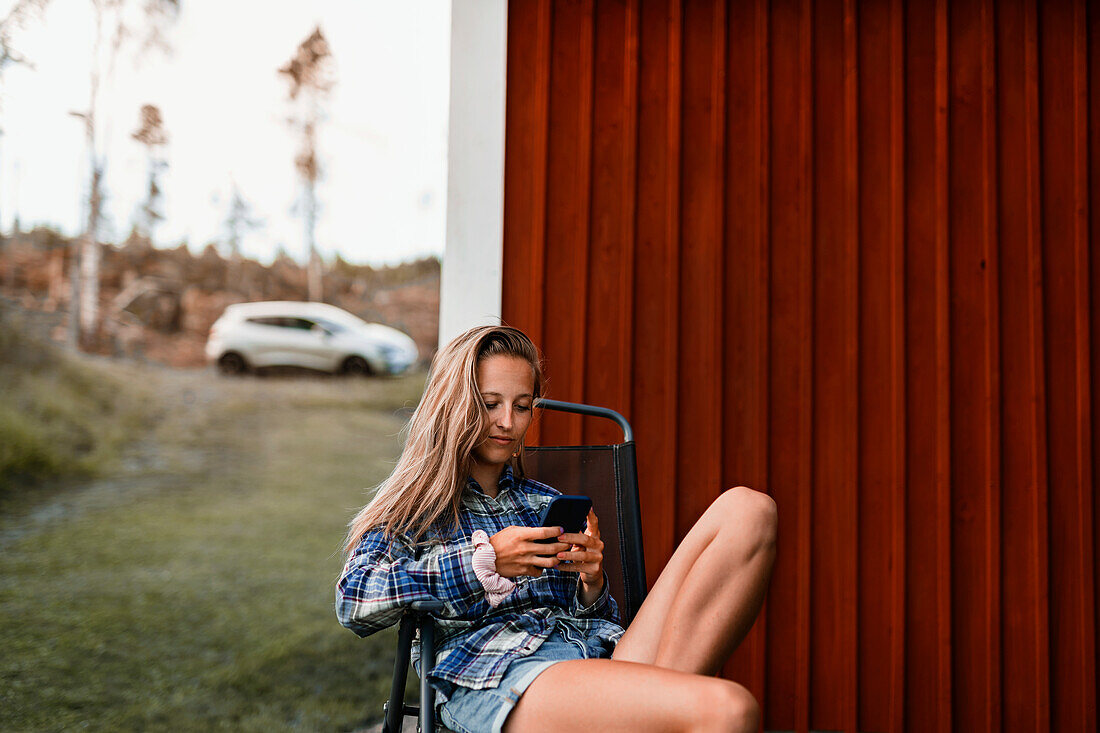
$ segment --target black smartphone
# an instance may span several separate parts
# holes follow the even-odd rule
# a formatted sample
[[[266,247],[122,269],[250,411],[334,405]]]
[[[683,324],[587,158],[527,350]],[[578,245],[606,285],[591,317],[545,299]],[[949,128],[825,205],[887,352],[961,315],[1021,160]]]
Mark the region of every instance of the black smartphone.
[[[566,533],[580,533],[584,530],[588,513],[592,506],[590,497],[577,495],[563,495],[555,497],[543,512],[540,521],[540,526],[547,527],[558,526],[563,527]],[[557,541],[556,537],[535,541],[544,544],[550,544]]]

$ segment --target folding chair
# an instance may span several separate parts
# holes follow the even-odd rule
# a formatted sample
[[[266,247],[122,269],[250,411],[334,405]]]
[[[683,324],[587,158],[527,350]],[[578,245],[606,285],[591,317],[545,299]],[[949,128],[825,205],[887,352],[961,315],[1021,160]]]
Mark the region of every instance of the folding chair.
[[[604,542],[604,567],[607,574],[610,594],[616,600],[624,627],[632,621],[647,593],[638,493],[635,446],[631,426],[621,414],[606,408],[541,398],[535,405],[539,408],[614,420],[624,431],[623,443],[609,445],[552,447],[530,447],[525,450],[524,463],[528,476],[551,486],[565,494],[583,494],[591,497],[600,519],[601,538]],[[397,652],[390,696],[384,707],[383,733],[399,733],[405,715],[418,717],[418,732],[435,733],[435,692],[426,679],[435,662],[434,614],[442,610],[442,603],[433,601],[413,603],[400,622]],[[419,634],[421,658],[420,705],[405,705],[404,697],[413,640],[416,630]],[[615,509],[614,521],[608,521],[611,506]]]

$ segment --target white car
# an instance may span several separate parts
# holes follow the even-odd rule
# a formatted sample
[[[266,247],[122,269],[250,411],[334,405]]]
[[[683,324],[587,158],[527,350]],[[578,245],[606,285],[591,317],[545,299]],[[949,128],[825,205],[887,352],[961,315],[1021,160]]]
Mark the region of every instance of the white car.
[[[261,367],[288,366],[345,374],[398,374],[409,368],[420,357],[416,345],[406,333],[381,324],[369,323],[333,305],[315,302],[269,301],[231,304],[210,329],[205,351],[208,363],[216,363],[222,373],[237,374]]]

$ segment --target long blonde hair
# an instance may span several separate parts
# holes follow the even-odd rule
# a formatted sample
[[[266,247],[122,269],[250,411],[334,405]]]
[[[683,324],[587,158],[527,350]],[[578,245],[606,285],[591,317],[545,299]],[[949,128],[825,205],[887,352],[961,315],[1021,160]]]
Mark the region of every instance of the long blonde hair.
[[[424,394],[407,427],[407,441],[396,466],[390,476],[378,486],[374,498],[351,520],[344,550],[350,554],[369,530],[381,524],[387,534],[408,533],[415,541],[449,513],[454,527],[458,527],[461,496],[470,470],[472,452],[482,438],[488,414],[480,395],[476,377],[478,363],[491,356],[504,355],[520,358],[530,363],[534,378],[534,398],[541,396],[543,378],[537,348],[521,330],[502,325],[474,327],[452,340],[433,360]],[[513,457],[513,468],[522,474],[522,465]]]

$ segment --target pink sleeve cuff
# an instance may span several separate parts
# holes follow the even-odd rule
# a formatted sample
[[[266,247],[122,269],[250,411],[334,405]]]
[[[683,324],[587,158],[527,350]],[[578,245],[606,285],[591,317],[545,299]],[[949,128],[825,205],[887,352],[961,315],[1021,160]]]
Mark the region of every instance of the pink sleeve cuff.
[[[482,530],[477,530],[472,534],[472,539],[475,549],[472,560],[475,574],[485,589],[486,599],[492,608],[498,606],[503,600],[515,587],[515,583],[499,574],[496,569],[496,558],[495,551],[486,532]]]

